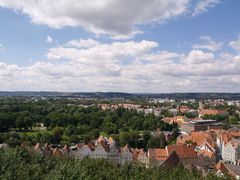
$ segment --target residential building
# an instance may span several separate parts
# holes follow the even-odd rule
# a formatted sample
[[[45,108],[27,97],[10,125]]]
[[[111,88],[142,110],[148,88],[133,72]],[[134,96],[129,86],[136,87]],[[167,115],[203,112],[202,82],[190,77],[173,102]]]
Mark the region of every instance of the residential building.
[[[148,151],[148,155],[150,163],[150,166],[160,166],[162,165],[164,161],[166,161],[169,156],[172,152],[176,152],[181,162],[185,165],[187,165],[196,164],[197,162],[198,156],[197,158],[197,153],[192,145],[186,145],[180,144],[182,145],[168,145],[163,149],[157,148],[159,149],[149,149]]]
[[[124,146],[126,147],[121,148],[121,165],[124,165],[132,162],[133,160],[133,155],[128,145]]]
[[[188,134],[193,131],[205,131],[211,129],[217,129],[221,128],[222,125],[215,120],[192,120],[192,121],[184,123],[181,125],[180,129],[183,134]]]
[[[226,131],[220,131],[217,137],[217,144],[221,154],[223,160],[227,162],[232,162],[230,163],[236,164],[239,162],[240,158],[240,130],[236,128],[233,128]]]
[[[209,109],[203,109],[199,111],[199,117],[201,117],[205,115],[223,115],[227,114],[227,111],[223,110]]]

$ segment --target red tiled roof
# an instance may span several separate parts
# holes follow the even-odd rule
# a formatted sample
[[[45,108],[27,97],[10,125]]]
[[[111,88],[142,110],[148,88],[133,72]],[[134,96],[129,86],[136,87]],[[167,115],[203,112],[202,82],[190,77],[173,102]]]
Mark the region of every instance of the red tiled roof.
[[[197,154],[193,146],[191,145],[187,146],[189,145],[167,145],[166,147],[168,154],[168,155],[172,153],[174,150],[180,158],[180,159],[183,158],[193,158],[197,157]]]
[[[179,157],[175,151],[173,151],[169,156],[163,163],[161,166],[161,167],[174,168],[178,166],[181,162]]]
[[[215,148],[215,143],[213,138],[209,132],[205,132],[199,131],[201,132],[193,132],[195,131],[192,132],[188,135],[183,136],[179,136],[177,139],[177,144],[184,144],[187,142],[185,141],[190,141],[194,144],[198,146],[199,146],[207,142],[210,145],[214,148]]]
[[[201,150],[197,152],[198,157],[199,156],[211,158],[215,155],[213,154],[215,153],[203,150]]]
[[[154,149],[149,149],[148,154],[149,154],[149,158],[151,159],[160,160],[166,160],[168,157],[167,150],[165,149],[156,148]]]

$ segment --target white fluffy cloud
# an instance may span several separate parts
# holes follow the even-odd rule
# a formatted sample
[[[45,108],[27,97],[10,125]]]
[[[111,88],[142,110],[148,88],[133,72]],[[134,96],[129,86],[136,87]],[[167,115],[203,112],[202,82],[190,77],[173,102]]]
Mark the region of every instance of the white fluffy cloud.
[[[234,49],[238,51],[240,51],[240,35],[237,40],[229,42],[229,46]]]
[[[223,44],[222,42],[217,42],[213,40],[210,36],[201,36],[200,39],[201,41],[202,39],[202,43],[201,44],[197,44],[193,45],[193,48],[196,49],[204,49],[212,51],[215,51],[220,50]]]
[[[205,12],[208,11],[208,8],[215,7],[215,5],[220,3],[220,0],[202,0],[198,2],[196,6],[192,15],[192,16],[196,16],[197,15]]]
[[[88,31],[98,34],[107,34],[112,36],[117,39],[127,37],[127,35],[132,36],[135,34],[141,33],[141,31],[137,29],[136,25],[154,22],[161,22],[177,16],[183,15],[187,10],[190,0],[140,0],[90,0],[92,1],[80,0],[77,1],[73,0],[19,0],[15,1],[11,0],[0,0],[0,6],[13,9],[18,12],[24,13],[30,17],[33,23],[47,25],[53,28],[61,28],[66,26],[81,27]]]
[[[67,91],[114,91],[137,92],[163,92],[204,91],[231,92],[235,92],[239,91],[240,85],[240,56],[233,55],[225,53],[218,56],[212,52],[206,52],[199,50],[191,50],[190,52],[182,53],[171,52],[166,50],[160,50],[159,43],[152,41],[130,41],[122,42],[104,43],[91,39],[76,39],[53,48],[49,49],[47,53],[48,61],[37,62],[30,66],[21,67],[17,65],[9,65],[4,63],[0,63],[0,83],[5,85],[0,90],[44,90]]]

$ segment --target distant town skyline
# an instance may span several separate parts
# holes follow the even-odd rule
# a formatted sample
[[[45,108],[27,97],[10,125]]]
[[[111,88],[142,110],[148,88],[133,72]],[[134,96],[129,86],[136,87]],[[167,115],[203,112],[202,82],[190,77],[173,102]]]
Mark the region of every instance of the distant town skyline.
[[[219,0],[140,0],[94,0],[90,1],[56,0],[12,0],[0,0],[0,91],[54,91],[77,92],[114,92],[147,93],[196,92],[240,92],[240,10],[240,1],[232,0],[227,1]]]

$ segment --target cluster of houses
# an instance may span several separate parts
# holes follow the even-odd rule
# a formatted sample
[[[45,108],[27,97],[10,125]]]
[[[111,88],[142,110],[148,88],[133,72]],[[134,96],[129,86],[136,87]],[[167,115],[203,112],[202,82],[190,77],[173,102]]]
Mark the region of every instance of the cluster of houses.
[[[97,139],[87,144],[77,144],[72,146],[54,147],[48,144],[42,145],[38,142],[31,151],[32,151],[47,158],[52,157],[67,157],[77,159],[82,159],[87,157],[95,159],[105,159],[117,165],[123,165],[131,163],[139,163],[146,167],[160,167],[164,166],[171,167],[175,167],[180,163],[186,167],[190,167],[193,165],[205,172],[210,170],[215,171],[218,176],[222,176],[227,174],[237,179],[240,179],[240,130],[236,128],[233,128],[228,130],[218,129],[213,129],[205,131],[194,131],[188,134],[181,134],[177,139],[175,145],[168,145],[164,148],[150,148],[146,151],[142,149],[131,148],[127,145],[121,148],[120,148],[111,136],[109,138],[101,136]],[[1,145],[0,147],[5,148],[8,146],[6,145]]]
[[[177,139],[177,144],[189,144],[194,146],[194,148],[198,155],[198,165],[203,167],[207,167],[211,166],[214,167],[217,172],[217,175],[222,175],[227,174],[237,179],[240,179],[240,130],[237,128],[232,128],[227,130],[219,129],[212,129],[205,131],[196,132],[192,132],[187,135],[180,135]]]
[[[42,155],[47,158],[51,156],[56,157],[68,157],[76,159],[82,159],[87,157],[95,159],[106,159],[111,162],[118,165],[123,165],[127,163],[129,163],[133,161],[133,157],[131,149],[130,149],[127,144],[126,146],[122,148],[118,148],[115,141],[110,137],[111,138],[100,136],[98,139],[87,144],[77,144],[73,146],[67,147],[69,146],[64,146],[63,148],[55,147],[54,148],[47,144],[46,143],[43,147],[38,142],[34,147],[34,151],[39,154]]]

